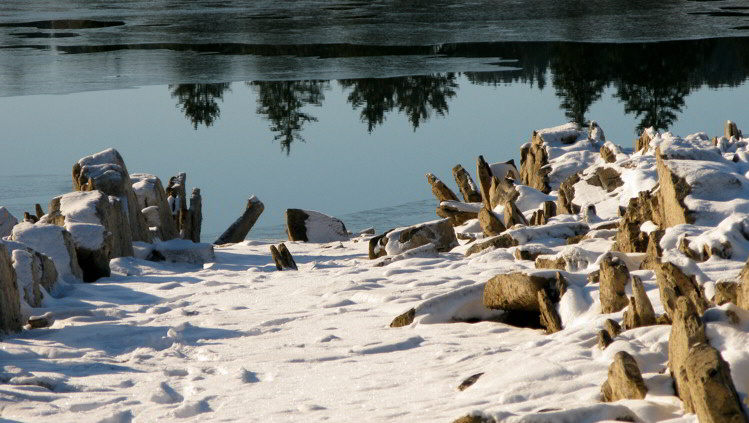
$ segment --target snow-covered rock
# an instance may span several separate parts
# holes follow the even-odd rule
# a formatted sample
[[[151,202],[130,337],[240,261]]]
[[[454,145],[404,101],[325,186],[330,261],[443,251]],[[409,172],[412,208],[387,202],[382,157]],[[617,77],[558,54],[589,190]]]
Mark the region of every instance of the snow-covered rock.
[[[213,244],[205,243],[195,243],[189,240],[177,239],[167,241],[159,242],[152,244],[147,244],[139,243],[136,251],[136,255],[141,258],[156,261],[165,261],[171,263],[183,263],[199,265],[215,261],[215,256]]]
[[[22,320],[21,316],[20,297],[17,282],[17,277],[12,264],[12,260],[4,244],[0,241],[0,331],[5,332],[17,332],[21,330]]]
[[[178,237],[179,233],[167,200],[166,192],[160,179],[154,175],[143,173],[136,173],[130,175],[133,191],[138,201],[139,208],[146,216],[146,209],[153,208],[146,217],[149,227],[157,227],[158,238],[164,241]]]
[[[2,238],[10,235],[13,227],[19,222],[5,207],[0,206],[0,238]]]
[[[441,219],[408,227],[398,228],[389,232],[381,240],[388,255],[394,256],[409,250],[429,244],[433,244],[437,251],[444,252],[449,251],[453,248],[458,245],[457,239],[453,228],[448,219]]]
[[[13,228],[10,240],[19,242],[47,256],[54,262],[56,270],[63,279],[70,280],[83,279],[83,273],[79,265],[74,241],[72,235],[65,228],[55,225],[41,223],[33,224],[26,222],[21,222]]]
[[[300,241],[318,243],[349,240],[349,235],[344,223],[339,219],[315,211],[298,209],[287,209],[285,214],[286,220],[286,230],[290,241]]]

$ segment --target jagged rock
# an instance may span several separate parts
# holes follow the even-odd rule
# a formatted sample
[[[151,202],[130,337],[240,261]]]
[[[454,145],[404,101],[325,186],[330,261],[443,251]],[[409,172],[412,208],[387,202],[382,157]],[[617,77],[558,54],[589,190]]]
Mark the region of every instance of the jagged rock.
[[[558,271],[555,276],[548,276],[548,273],[529,273],[517,272],[513,273],[496,275],[487,282],[484,289],[483,303],[487,308],[496,309],[526,311],[540,311],[539,299],[537,294],[539,290],[545,290],[551,303],[558,303],[566,289],[566,282]]]
[[[612,163],[616,162],[616,153],[610,149],[607,145],[605,145],[601,147],[600,152],[601,158],[607,163]]]
[[[536,226],[544,225],[549,222],[552,217],[556,216],[557,206],[553,201],[546,201],[542,203],[542,208],[534,212],[531,219],[530,224]]]
[[[554,333],[562,330],[563,328],[561,318],[558,312],[552,303],[544,289],[537,290],[537,296],[539,307],[541,324],[545,327],[548,334]]]
[[[74,242],[71,234],[65,229],[59,226],[42,223],[34,224],[23,222],[15,226],[11,235],[10,240],[19,242],[49,257],[53,262],[58,273],[64,278],[72,276],[78,279],[82,279],[83,273],[79,265]]]
[[[668,366],[675,383],[677,394],[683,400],[685,412],[695,412],[691,398],[685,365],[690,348],[699,343],[707,343],[704,325],[693,303],[684,297],[678,297],[672,316],[672,327],[668,342]]]
[[[566,270],[566,262],[564,257],[555,255],[543,255],[536,258],[535,263],[535,269],[547,269]]]
[[[432,243],[438,252],[446,252],[459,245],[453,228],[448,219],[442,219],[402,228],[395,229],[389,232],[379,241],[380,245],[384,247],[388,255],[396,255],[415,248]]]
[[[742,138],[742,133],[734,122],[727,120],[724,126],[724,137],[730,140],[733,137],[737,139]]]
[[[679,297],[686,297],[694,306],[701,316],[708,309],[708,305],[701,288],[694,277],[685,275],[679,267],[669,262],[665,262],[658,265],[656,269],[656,275],[661,301],[669,317],[673,320],[673,314],[676,301]]]
[[[520,181],[520,175],[515,164],[514,159],[512,159],[505,162],[500,162],[489,164],[489,169],[490,167],[492,177],[496,177],[501,180],[506,179],[510,179],[514,181]]]
[[[33,215],[28,212],[24,212],[24,217],[23,221],[25,222],[32,223],[32,224],[37,223],[39,219],[34,215]]]
[[[505,226],[497,215],[492,211],[482,207],[478,215],[478,220],[483,230],[484,235],[488,237],[493,236],[499,235],[506,230]]]
[[[646,251],[646,257],[640,265],[640,270],[651,270],[655,271],[661,262],[662,250],[660,243],[661,239],[665,234],[665,230],[654,230],[648,235],[648,239]]]
[[[123,159],[119,152],[111,148],[81,159],[73,166],[73,186],[76,191],[89,191],[98,190],[109,196],[118,197],[124,214],[128,219],[130,233],[132,241],[152,242],[152,237],[145,219],[139,207],[137,198],[132,188],[132,183]]]
[[[270,245],[269,250],[270,248],[271,255],[276,267],[279,271],[283,270],[284,268],[282,260],[281,255],[276,246],[272,245]]]
[[[444,201],[459,201],[457,197],[441,180],[431,173],[427,173],[426,177],[428,181],[431,186],[432,192],[440,203]]]
[[[739,283],[724,281],[718,281],[715,286],[715,298],[712,300],[718,305],[722,305],[728,303],[738,304],[738,290],[740,286]]]
[[[195,243],[189,240],[177,239],[156,243],[152,247],[147,256],[146,259],[153,261],[164,261],[172,263],[184,263],[198,265],[214,261],[215,257],[214,248],[212,244],[204,243]]]
[[[186,187],[186,173],[182,172],[174,176],[170,177],[165,192],[167,196],[167,202],[178,232],[180,233],[186,222],[188,210],[187,206]]]
[[[604,323],[604,329],[609,334],[611,338],[614,338],[620,334],[622,330],[621,326],[615,321],[611,319],[607,319]]]
[[[557,205],[557,213],[562,214],[576,214],[580,212],[580,206],[573,204],[574,194],[574,185],[580,181],[580,175],[576,173],[566,178],[562,183],[558,192]]]
[[[699,262],[703,261],[701,254],[689,248],[689,241],[686,236],[680,238],[678,247],[680,252],[681,252],[689,258],[695,261]]]
[[[436,214],[440,217],[449,219],[453,226],[460,226],[469,220],[478,218],[478,212],[483,205],[482,203],[466,203],[451,201],[443,202],[436,208]]]
[[[643,150],[647,151],[649,147],[650,142],[652,139],[648,130],[645,130],[639,138],[634,141],[634,151],[639,152]]]
[[[737,306],[746,310],[749,310],[749,263],[747,263],[742,270],[740,274],[739,281],[739,285],[737,288],[737,297],[736,302]]]
[[[652,221],[657,224],[660,222],[659,200],[659,196],[654,196],[648,191],[642,191],[638,193],[638,197],[630,199],[626,210],[620,220],[615,242],[614,250],[627,253],[634,252],[646,252],[648,245],[648,235],[640,230],[641,225],[648,221]]]
[[[149,220],[147,215],[148,225],[157,227],[157,234],[159,239],[164,241],[176,238],[180,235],[168,202],[166,192],[160,179],[154,175],[142,173],[130,174],[133,191],[135,194],[141,211],[146,214],[145,209],[153,207],[155,211]]]
[[[671,171],[667,164],[667,158],[661,154],[660,148],[656,148],[657,171],[659,178],[658,203],[664,229],[681,224],[690,224],[694,222],[694,218],[691,211],[684,205],[684,200],[691,192],[691,188],[684,178],[677,175]]]
[[[604,167],[600,167],[596,169],[595,173],[586,179],[586,183],[595,186],[600,187],[609,192],[613,191],[624,184],[623,180],[621,178],[621,174],[613,168]]]
[[[648,390],[645,384],[638,366],[634,358],[628,353],[624,351],[620,351],[615,354],[613,362],[609,368],[608,377],[601,390],[604,402],[611,402],[623,399],[644,399]]]
[[[202,196],[199,188],[193,188],[190,199],[190,203],[185,224],[181,229],[180,236],[184,239],[190,240],[199,244],[201,235],[202,223]]]
[[[492,209],[490,202],[490,190],[492,174],[489,166],[481,154],[477,159],[477,178],[479,181],[479,187],[482,200],[484,207],[488,209]]]
[[[387,241],[386,235],[394,229],[391,229],[380,235],[374,237],[369,240],[368,251],[369,260],[373,260],[387,255],[385,248]]]
[[[35,206],[35,212],[37,219],[41,219],[44,214],[45,214],[40,204],[36,203]]]
[[[731,259],[733,252],[733,247],[730,241],[725,240],[716,245],[712,244],[705,244],[701,253],[702,255],[702,260],[707,260],[713,256],[716,256],[725,259]]]
[[[254,225],[264,210],[264,205],[257,197],[253,195],[248,200],[245,210],[241,216],[227,228],[225,232],[213,243],[216,245],[242,242]],[[302,218],[301,214],[296,213],[298,209],[291,209],[287,211],[287,225],[288,227],[289,211],[292,210],[292,216],[301,218],[301,222],[295,220],[293,221],[302,225],[298,230],[306,230],[304,227],[304,220],[307,218]],[[304,213],[303,211],[299,210],[299,212]]]
[[[689,386],[690,395],[694,410],[700,422],[705,423],[746,423],[747,419],[743,411],[739,398],[732,380],[729,364],[723,360],[719,351],[709,345],[701,343],[690,348],[685,364]]]
[[[515,188],[515,184],[513,180],[505,178],[501,179],[494,176],[491,179],[491,183],[489,191],[489,202],[492,210],[498,206],[496,205],[504,204],[509,201],[514,201],[521,195]]]
[[[522,260],[535,261],[539,256],[543,255],[547,255],[553,253],[553,250],[546,248],[541,248],[533,247],[535,248],[525,247],[520,247],[515,250],[513,254],[516,260]]]
[[[276,266],[277,270],[281,270],[288,269],[297,270],[297,266],[291,254],[283,242],[277,248],[271,244],[270,248],[271,254]]]
[[[640,278],[632,275],[632,289],[634,296],[629,298],[629,308],[624,312],[623,324],[625,329],[631,329],[639,327],[648,326],[656,324],[656,316],[652,305],[645,291],[644,286]]]
[[[452,170],[453,175],[465,202],[470,203],[483,201],[477,187],[470,175],[459,163]]]
[[[597,344],[599,348],[599,349],[603,350],[607,348],[612,342],[613,344],[613,340],[610,335],[606,330],[600,330],[597,335]]]
[[[290,241],[300,241],[318,243],[349,240],[349,236],[344,223],[339,219],[315,211],[296,209],[287,209],[285,214],[286,220],[286,231]]]
[[[629,271],[625,263],[609,253],[606,253],[600,263],[600,301],[603,314],[618,312],[628,305],[628,301],[625,292],[626,285],[629,280]]]
[[[397,327],[401,327],[410,325],[413,321],[415,317],[415,308],[412,308],[404,313],[398,316],[390,323],[390,327],[396,328]]]
[[[548,180],[548,174],[552,171],[548,164],[548,155],[544,146],[544,139],[534,130],[530,145],[527,150],[521,150],[521,164],[520,175],[524,184],[548,194],[551,190]]]
[[[22,319],[20,305],[20,294],[18,289],[16,272],[13,268],[11,258],[4,244],[0,241],[0,331],[7,333],[18,332],[22,329]]]
[[[19,222],[4,206],[0,206],[0,238],[2,238],[10,235],[14,226]]]
[[[507,201],[504,205],[504,210],[503,221],[505,228],[510,228],[517,224],[528,226],[528,221],[518,207],[516,206],[514,201]]]
[[[463,381],[458,387],[458,391],[463,391],[471,386],[477,382],[480,377],[485,373],[481,372],[470,376]]]
[[[490,248],[507,248],[518,245],[518,242],[514,238],[507,234],[502,234],[502,235],[477,243],[473,245],[465,252],[465,256],[467,257]]]

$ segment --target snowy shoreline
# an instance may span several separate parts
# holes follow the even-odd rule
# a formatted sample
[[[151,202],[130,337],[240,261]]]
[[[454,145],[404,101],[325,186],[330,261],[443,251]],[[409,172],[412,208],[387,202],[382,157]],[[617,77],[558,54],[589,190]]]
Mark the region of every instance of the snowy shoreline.
[[[632,149],[607,140],[597,125],[581,129],[572,124],[536,131],[523,149],[521,166],[479,161],[474,182],[455,176],[463,201],[436,177],[428,178],[440,203],[437,212],[443,219],[386,232],[349,235],[325,215],[305,210],[301,221],[311,242],[285,241],[298,270],[278,271],[267,242],[251,241],[212,246],[175,238],[199,235],[199,202],[187,208],[184,181],[164,188],[147,174],[130,181],[123,160],[114,149],[81,159],[78,172],[81,191],[64,196],[37,222],[16,223],[0,211],[0,271],[5,298],[3,320],[8,321],[8,301],[18,301],[19,326],[31,316],[46,316],[39,329],[25,328],[2,338],[3,369],[0,373],[0,416],[8,421],[105,422],[186,421],[324,421],[597,422],[601,421],[694,422],[720,402],[724,421],[745,421],[749,411],[749,272],[742,272],[749,256],[749,143],[729,121],[723,137],[695,134],[684,137],[647,130]],[[692,364],[711,346],[731,371],[718,385],[700,386],[700,367]],[[162,203],[173,212],[181,199],[185,218],[174,226]],[[119,196],[99,194],[105,183],[117,184]],[[629,362],[624,383],[615,367]],[[141,222],[129,206],[139,205],[146,217]],[[630,356],[641,379],[632,379]],[[95,283],[81,283],[84,276],[97,278]],[[618,388],[633,383],[635,393]],[[612,321],[624,329],[615,334]]]

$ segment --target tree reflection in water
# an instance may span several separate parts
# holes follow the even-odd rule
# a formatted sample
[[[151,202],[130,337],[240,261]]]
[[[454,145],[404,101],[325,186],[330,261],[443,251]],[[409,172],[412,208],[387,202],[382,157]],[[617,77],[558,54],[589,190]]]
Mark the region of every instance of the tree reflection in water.
[[[172,97],[179,100],[177,105],[193,125],[194,129],[197,129],[200,124],[209,127],[220,117],[220,109],[217,100],[223,100],[224,92],[230,88],[230,83],[212,83],[210,84],[183,84],[169,85],[169,89]]]

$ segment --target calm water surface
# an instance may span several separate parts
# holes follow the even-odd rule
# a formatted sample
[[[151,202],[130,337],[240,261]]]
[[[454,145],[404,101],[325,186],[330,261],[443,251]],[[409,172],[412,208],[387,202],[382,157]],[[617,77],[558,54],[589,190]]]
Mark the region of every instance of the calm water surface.
[[[432,218],[435,204],[423,173],[433,172],[452,185],[450,168],[458,162],[471,170],[479,153],[491,161],[518,159],[519,146],[528,140],[532,130],[569,121],[598,121],[609,139],[626,146],[648,125],[684,135],[699,131],[719,136],[725,119],[745,122],[749,66],[748,11],[739,2],[587,2],[565,1],[420,2],[376,1],[372,2],[260,1],[248,4],[232,1],[188,3],[168,1],[70,2],[28,2],[10,0],[0,6],[0,203],[17,215],[70,189],[70,168],[79,157],[113,146],[121,151],[131,172],[151,172],[165,180],[181,170],[188,173],[188,185],[201,187],[204,198],[204,240],[213,240],[242,210],[248,196],[256,194],[267,206],[251,238],[279,238],[284,208],[309,208],[342,217],[353,231],[374,225],[379,231]]]

